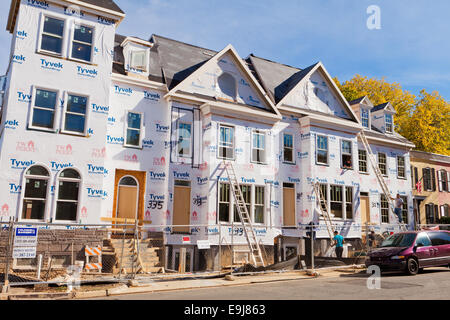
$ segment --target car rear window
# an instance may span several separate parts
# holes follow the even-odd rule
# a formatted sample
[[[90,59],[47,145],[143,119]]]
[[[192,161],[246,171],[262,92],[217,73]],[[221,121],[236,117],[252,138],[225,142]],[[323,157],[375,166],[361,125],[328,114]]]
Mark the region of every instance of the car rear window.
[[[450,243],[450,233],[444,232],[429,232],[428,234],[431,240],[433,246],[445,245],[449,245]]]

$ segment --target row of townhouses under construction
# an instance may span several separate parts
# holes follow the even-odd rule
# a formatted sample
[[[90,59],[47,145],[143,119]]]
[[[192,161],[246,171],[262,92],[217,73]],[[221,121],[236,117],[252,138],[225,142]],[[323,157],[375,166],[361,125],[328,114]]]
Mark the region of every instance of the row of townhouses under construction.
[[[258,240],[273,257],[275,239],[283,238],[283,247],[298,247],[310,223],[326,225],[318,211],[314,184],[319,183],[336,229],[348,239],[360,239],[363,224],[370,223],[384,230],[394,231],[397,218],[389,211],[390,200],[385,197],[369,160],[370,154],[358,135],[363,131],[392,197],[399,193],[404,199],[403,217],[409,227],[414,227],[413,199],[410,166],[410,152],[414,145],[395,132],[394,109],[390,103],[374,106],[367,97],[347,102],[321,62],[300,69],[251,55],[242,59],[231,44],[218,52],[155,35],[146,40],[115,33],[125,14],[112,1],[12,0],[7,29],[12,35],[11,54],[1,115],[0,162],[0,203],[2,219],[12,216],[20,221],[77,224],[101,224],[103,218],[135,218],[148,221],[147,230],[166,232],[166,245],[173,254],[185,246],[191,258],[190,269],[198,269],[198,261],[206,258],[216,262],[218,241],[240,247],[247,245],[227,174],[224,170],[224,161],[233,166]],[[210,250],[197,250],[197,240],[209,240]],[[318,239],[329,239],[327,229],[318,227],[316,235]]]

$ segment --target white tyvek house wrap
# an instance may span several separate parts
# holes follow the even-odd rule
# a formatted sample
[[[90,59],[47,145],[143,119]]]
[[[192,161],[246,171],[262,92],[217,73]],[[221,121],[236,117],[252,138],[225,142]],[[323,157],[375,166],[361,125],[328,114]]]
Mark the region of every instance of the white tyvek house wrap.
[[[49,194],[47,198],[46,219],[54,218],[56,176],[64,167],[73,167],[79,170],[82,176],[82,186],[80,193],[77,221],[85,223],[98,223],[102,209],[102,199],[109,200],[109,195],[104,193],[102,176],[88,174],[88,163],[100,167],[104,165],[104,158],[92,156],[101,153],[105,143],[106,124],[103,120],[104,115],[93,112],[96,107],[108,109],[109,103],[110,76],[112,63],[111,53],[115,30],[115,26],[99,23],[96,16],[85,14],[83,18],[96,26],[94,45],[95,49],[94,66],[56,58],[36,53],[39,33],[37,28],[42,18],[42,12],[49,13],[57,17],[67,18],[62,7],[50,5],[43,7],[29,5],[23,0],[15,28],[16,40],[12,48],[13,57],[10,72],[10,93],[5,104],[2,156],[0,163],[3,187],[1,188],[0,205],[4,208],[3,215],[22,215],[18,212],[20,205],[20,193],[23,173],[30,164],[42,164],[50,170]],[[58,99],[59,105],[55,113],[56,129],[61,129],[62,113],[62,105],[64,101],[64,93],[68,91],[91,97],[87,115],[88,137],[73,136],[65,134],[26,130],[29,122],[33,85],[60,91]]]
[[[351,119],[349,113],[338,100],[337,96],[331,88],[322,74],[317,70],[307,78],[303,80],[302,84],[296,87],[293,92],[289,93],[284,102],[285,105],[299,107],[332,115],[347,119]]]

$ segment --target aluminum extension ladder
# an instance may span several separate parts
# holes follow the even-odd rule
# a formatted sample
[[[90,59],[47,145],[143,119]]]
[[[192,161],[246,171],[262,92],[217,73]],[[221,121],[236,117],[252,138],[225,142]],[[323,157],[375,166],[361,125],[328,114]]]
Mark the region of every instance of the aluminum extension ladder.
[[[405,224],[400,223],[399,218],[395,214],[392,208],[394,207],[391,198],[390,194],[389,189],[379,168],[375,157],[370,146],[366,137],[362,130],[358,135],[360,137],[366,151],[372,167],[373,168],[384,195],[389,204],[389,213],[397,219],[397,223],[399,224],[402,231],[407,231]]]
[[[226,172],[229,179],[231,190],[233,194],[236,206],[244,231],[245,236],[248,244],[251,261],[252,261],[255,267],[261,266],[265,267],[265,264],[262,255],[260,247],[258,243],[254,229],[252,225],[251,221],[245,201],[238,181],[236,175],[233,165],[230,163],[226,163],[224,160],[223,163]]]
[[[316,182],[315,184],[314,182],[314,189],[316,196],[318,200],[318,206],[320,210],[321,214],[321,215],[324,219],[331,242],[332,243],[333,243],[334,237],[334,230],[327,201],[326,200],[320,187],[320,183]],[[322,200],[325,204],[325,211],[322,205]]]

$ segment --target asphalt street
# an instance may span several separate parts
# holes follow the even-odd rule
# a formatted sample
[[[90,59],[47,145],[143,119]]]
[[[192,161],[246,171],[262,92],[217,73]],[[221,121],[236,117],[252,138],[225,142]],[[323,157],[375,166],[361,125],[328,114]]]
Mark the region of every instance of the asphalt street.
[[[162,292],[113,296],[104,298],[110,300],[318,300],[322,299],[367,300],[406,300],[410,299],[431,300],[445,300],[450,298],[450,269],[446,268],[425,269],[424,273],[413,276],[409,276],[397,273],[384,274],[381,276],[380,289],[369,289],[367,284],[369,275],[364,272],[356,274],[342,274],[331,277],[321,277],[314,279],[306,279],[228,287],[203,289],[184,290],[169,292]]]

